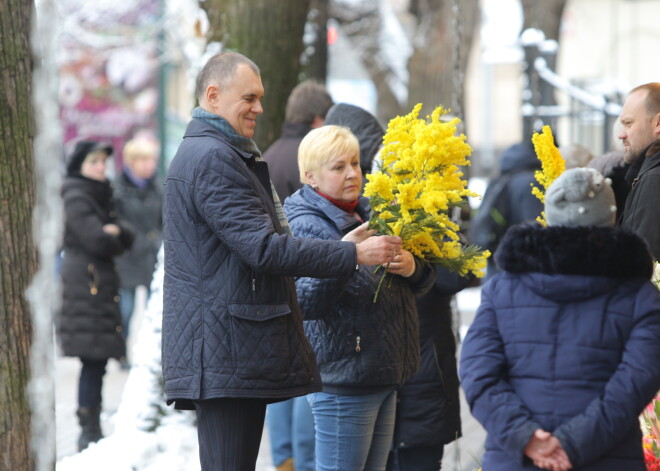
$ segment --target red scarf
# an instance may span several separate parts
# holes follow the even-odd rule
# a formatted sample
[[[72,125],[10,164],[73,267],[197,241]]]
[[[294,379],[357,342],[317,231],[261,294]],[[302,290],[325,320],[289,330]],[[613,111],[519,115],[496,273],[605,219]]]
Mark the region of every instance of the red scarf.
[[[347,212],[352,215],[354,213],[359,201],[359,198],[351,202],[342,202],[335,199],[323,193],[318,190],[316,190],[318,194],[322,196],[339,208]]]

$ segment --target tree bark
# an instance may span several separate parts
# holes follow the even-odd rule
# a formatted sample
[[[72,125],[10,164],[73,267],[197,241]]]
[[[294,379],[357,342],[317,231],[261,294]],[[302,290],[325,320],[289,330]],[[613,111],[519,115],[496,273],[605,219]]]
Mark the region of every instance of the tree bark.
[[[389,83],[390,78],[393,74],[387,63],[381,56],[380,33],[382,26],[382,20],[380,12],[379,0],[363,0],[358,4],[352,1],[340,0],[332,0],[331,5],[331,16],[337,20],[359,56],[376,88],[377,95],[376,114],[381,121],[387,122],[392,118],[402,113],[402,105],[395,95]]]
[[[300,59],[303,49],[303,35],[311,0],[207,0],[199,4],[206,10],[210,24],[211,35],[210,40],[222,42],[224,50],[232,50],[242,53],[254,61],[260,68],[262,81],[265,89],[264,114],[258,118],[254,139],[260,149],[264,150],[280,135],[285,113],[286,101],[291,91],[299,82],[301,67]]]
[[[537,0],[521,0],[524,15],[523,26],[523,31],[529,28],[535,28],[543,31],[546,39],[552,39],[559,40],[560,27],[564,9],[566,4],[566,0],[545,0],[541,2]]]
[[[480,20],[478,0],[465,0],[458,2],[447,0],[437,1],[419,0],[411,4],[411,12],[418,18],[414,41],[414,51],[409,62],[409,110],[417,103],[425,103],[420,116],[428,114],[439,105],[452,109],[452,113],[465,122],[463,114],[464,93],[463,84],[474,35]],[[452,8],[458,4],[458,12]]]
[[[33,469],[34,463],[30,449],[30,413],[27,391],[30,369],[31,325],[30,310],[24,294],[37,270],[36,251],[32,235],[32,212],[35,204],[34,167],[32,155],[32,143],[34,135],[31,101],[31,75],[33,66],[30,45],[32,3],[19,0],[4,0],[0,5],[0,111],[0,240],[0,393],[0,471],[27,471]]]
[[[322,83],[326,82],[328,66],[327,24],[329,17],[329,0],[311,0],[311,4],[305,34],[305,51],[303,55],[302,70],[305,79],[312,79]],[[309,34],[310,42],[306,41]]]

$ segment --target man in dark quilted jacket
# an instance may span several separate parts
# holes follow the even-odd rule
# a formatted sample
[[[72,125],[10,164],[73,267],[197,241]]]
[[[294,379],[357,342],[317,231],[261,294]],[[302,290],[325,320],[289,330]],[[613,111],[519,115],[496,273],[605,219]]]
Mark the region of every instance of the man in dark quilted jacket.
[[[339,241],[293,239],[269,178],[268,167],[252,139],[264,92],[257,65],[241,54],[226,51],[211,58],[201,71],[197,83],[197,97],[200,104],[194,111],[182,143],[168,170],[163,204],[165,264],[162,341],[163,371],[168,405],[196,410],[202,471],[246,471],[255,469],[267,404],[322,390],[313,351],[305,337],[293,277],[346,277],[354,273],[358,264],[375,265],[390,262],[402,248],[399,237],[376,236],[363,225]]]

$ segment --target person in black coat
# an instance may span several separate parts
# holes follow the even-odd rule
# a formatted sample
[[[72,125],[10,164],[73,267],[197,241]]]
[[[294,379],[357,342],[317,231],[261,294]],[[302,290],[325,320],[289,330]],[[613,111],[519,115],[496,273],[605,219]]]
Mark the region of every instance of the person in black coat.
[[[465,288],[473,281],[473,277],[463,277],[443,267],[436,266],[436,280],[430,291],[416,300],[419,319],[420,369],[398,389],[397,408],[392,447],[387,464],[387,471],[436,471],[440,469],[445,445],[462,436],[455,336],[452,326],[452,299],[455,294]]]
[[[298,170],[297,157],[299,144],[305,135],[311,130],[323,125],[328,111],[333,104],[332,98],[327,90],[321,83],[311,80],[307,80],[297,85],[292,91],[288,98],[285,113],[285,121],[282,128],[282,135],[263,153],[263,160],[268,163],[272,182],[279,197],[282,202],[303,185],[298,178]]]
[[[105,178],[106,160],[112,153],[112,147],[93,141],[82,141],[77,143],[68,161],[67,174],[62,187],[62,195],[64,200],[65,222],[61,275],[63,291],[62,306],[57,318],[57,329],[60,347],[65,356],[80,357],[82,364],[78,392],[78,416],[82,431],[78,441],[79,450],[86,448],[90,442],[98,441],[102,436],[100,425],[101,395],[107,360],[111,358],[121,359],[125,354],[125,345],[119,305],[119,281],[114,261],[115,257],[130,247],[133,240],[133,233],[129,224],[119,220],[115,211],[111,185]]]
[[[158,145],[155,140],[145,137],[138,137],[128,141],[123,148],[124,170],[115,183],[114,192],[119,216],[130,223],[135,228],[135,240],[130,250],[116,259],[120,277],[120,308],[122,316],[124,338],[128,340],[130,323],[135,305],[136,290],[138,286],[145,286],[149,291],[157,256],[162,240],[162,185],[155,175],[158,159]],[[128,368],[128,361],[123,361],[122,368]]]

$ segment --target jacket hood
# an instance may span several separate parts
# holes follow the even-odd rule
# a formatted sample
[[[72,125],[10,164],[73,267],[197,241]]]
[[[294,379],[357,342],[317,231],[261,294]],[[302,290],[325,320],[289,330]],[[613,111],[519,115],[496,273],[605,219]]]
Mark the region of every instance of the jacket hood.
[[[355,218],[351,215],[336,206],[319,194],[308,185],[304,186],[286,199],[284,206],[285,215],[290,222],[299,217],[310,214],[324,217],[332,224],[337,227],[342,234],[345,234],[356,227]],[[369,200],[364,197],[360,197],[356,210],[365,221],[368,220],[369,211]]]
[[[536,155],[532,144],[520,143],[511,146],[504,151],[500,160],[500,170],[501,174],[522,170],[537,169],[541,168],[541,163]]]
[[[327,113],[324,124],[329,124],[348,127],[357,138],[359,142],[360,150],[360,164],[363,174],[370,173],[373,159],[376,153],[383,141],[384,131],[377,119],[370,113],[359,107],[344,103],[340,103],[332,106]]]
[[[507,232],[495,254],[495,261],[499,268],[506,272],[523,275],[521,279],[531,289],[540,295],[556,299],[566,299],[583,298],[591,294],[595,295],[611,289],[625,279],[636,278],[650,279],[653,272],[653,261],[646,243],[637,235],[621,228],[585,226],[575,227],[542,227],[537,224],[522,224],[511,227]]]

